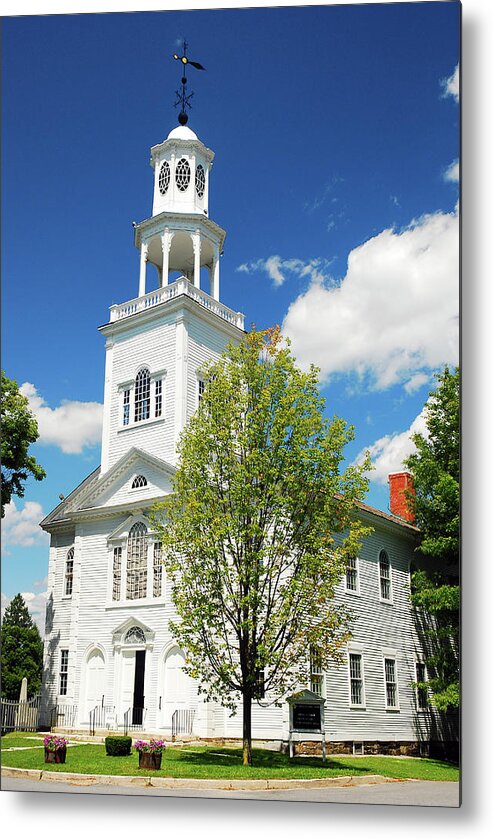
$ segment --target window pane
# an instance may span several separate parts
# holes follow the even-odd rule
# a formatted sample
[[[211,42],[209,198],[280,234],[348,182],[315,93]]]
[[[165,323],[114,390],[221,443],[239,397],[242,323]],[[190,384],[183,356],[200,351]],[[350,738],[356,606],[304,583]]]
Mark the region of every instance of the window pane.
[[[154,543],[153,562],[153,597],[160,597],[162,593],[162,576],[163,572],[162,557],[162,547],[160,542]]]
[[[137,599],[146,597],[147,583],[147,530],[144,524],[138,522],[130,530],[127,543],[127,599]]]
[[[135,383],[135,422],[137,422],[148,419],[150,415],[150,376],[149,372],[146,368],[142,368],[137,375]]]
[[[428,708],[428,692],[426,687],[417,687],[417,699],[418,709],[423,710]],[[424,663],[420,662],[416,662],[416,681],[419,683],[426,683],[426,669]]]
[[[162,380],[157,380],[155,384],[155,417],[160,417],[162,414]]]
[[[380,590],[382,599],[389,600],[391,597],[391,583],[390,562],[386,551],[381,551],[379,557]]]
[[[130,390],[125,390],[123,396],[123,425],[128,425],[130,416]]]
[[[65,595],[71,595],[73,590],[73,577],[74,555],[74,549],[72,548],[68,553],[66,558],[65,579]]]
[[[396,671],[396,665],[395,660],[386,658],[384,663],[385,669],[386,695],[387,707],[397,707],[397,694]]]
[[[349,557],[346,572],[346,588],[351,591],[357,591],[357,561],[356,557]]]
[[[60,687],[59,691],[60,695],[67,695],[68,675],[68,650],[61,650],[60,659]]]
[[[322,697],[323,675],[320,653],[313,647],[310,650],[310,688],[312,692]]]
[[[351,704],[356,705],[363,705],[363,686],[362,679],[361,654],[350,654],[349,658],[350,672],[350,684]]]
[[[121,571],[122,549],[121,547],[115,547],[113,553],[113,576],[112,599],[116,601],[120,600],[121,592]]]

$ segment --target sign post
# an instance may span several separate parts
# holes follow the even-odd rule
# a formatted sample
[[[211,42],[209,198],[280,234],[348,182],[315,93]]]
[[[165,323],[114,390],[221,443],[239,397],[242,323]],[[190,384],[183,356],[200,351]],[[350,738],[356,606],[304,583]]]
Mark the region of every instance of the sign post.
[[[309,690],[305,689],[286,698],[290,708],[289,751],[290,757],[294,757],[294,743],[304,740],[309,740],[322,743],[322,749],[323,763],[326,759],[325,725],[324,716],[324,709],[325,699]]]

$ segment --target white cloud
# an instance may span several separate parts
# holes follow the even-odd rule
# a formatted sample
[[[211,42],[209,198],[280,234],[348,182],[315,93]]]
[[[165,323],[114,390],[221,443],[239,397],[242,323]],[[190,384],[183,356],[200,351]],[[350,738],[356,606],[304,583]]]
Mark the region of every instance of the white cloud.
[[[47,598],[47,591],[37,593],[29,592],[20,592],[31,615],[39,630],[42,637],[44,637],[45,627],[45,618]],[[2,620],[5,610],[13,598],[6,596],[2,591],[1,596],[1,604]]]
[[[4,550],[15,545],[29,547],[36,545],[45,544],[49,541],[49,535],[39,527],[39,523],[45,516],[42,506],[36,501],[26,501],[22,509],[18,509],[14,501],[5,506],[5,515],[2,526],[2,535]]]
[[[411,394],[415,392],[421,388],[425,384],[430,381],[430,376],[424,373],[415,373],[411,378],[404,386],[406,393]]]
[[[447,181],[458,183],[460,178],[460,172],[459,161],[455,160],[448,166],[444,173],[444,179]]]
[[[387,435],[379,439],[367,449],[359,453],[355,463],[361,463],[368,449],[374,469],[368,474],[371,480],[381,484],[387,484],[389,473],[403,470],[403,462],[409,455],[415,451],[415,446],[411,439],[412,434],[421,433],[426,439],[429,433],[426,424],[426,405],[421,412],[415,419],[408,430]]]
[[[452,96],[457,103],[459,100],[459,65],[457,65],[454,71],[450,77],[442,80],[443,94],[445,96]]]
[[[99,443],[101,438],[103,408],[102,404],[95,402],[63,401],[59,407],[53,409],[48,406],[33,384],[26,382],[20,388],[21,392],[27,397],[30,407],[38,422],[39,436],[38,442],[42,444],[51,444],[60,447],[64,453],[77,454],[81,453],[85,447],[93,446]]]
[[[283,284],[287,278],[285,274],[290,274],[302,278],[307,277],[313,282],[320,282],[324,277],[323,272],[327,269],[331,261],[326,259],[318,258],[307,261],[295,258],[288,259],[284,259],[277,255],[273,255],[265,259],[258,259],[248,263],[244,263],[237,267],[236,271],[250,274],[259,271],[266,272],[269,277],[277,287]]]
[[[284,320],[283,334],[291,338],[294,355],[303,368],[312,363],[321,368],[321,379],[326,381],[334,374],[356,373],[361,381],[367,379],[375,389],[384,389],[400,382],[408,382],[419,373],[424,375],[446,363],[458,364],[459,221],[457,208],[451,213],[438,212],[423,216],[401,231],[387,229],[350,252],[346,276],[337,286],[330,278],[324,279],[320,269],[310,275],[310,285],[290,306]]]

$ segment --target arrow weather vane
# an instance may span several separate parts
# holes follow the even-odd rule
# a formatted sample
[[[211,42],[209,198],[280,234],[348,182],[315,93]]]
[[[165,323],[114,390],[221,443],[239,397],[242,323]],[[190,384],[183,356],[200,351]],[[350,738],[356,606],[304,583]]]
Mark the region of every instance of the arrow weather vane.
[[[186,86],[187,84],[186,69],[189,64],[198,70],[206,70],[200,63],[192,61],[186,56],[188,45],[185,39],[183,42],[183,55],[173,54],[173,58],[182,62],[183,74],[181,81],[181,90],[176,90],[176,101],[173,107],[181,106],[181,110],[177,119],[181,125],[185,125],[188,121],[188,115],[186,109],[191,109],[190,101],[194,94],[193,91],[187,94]]]

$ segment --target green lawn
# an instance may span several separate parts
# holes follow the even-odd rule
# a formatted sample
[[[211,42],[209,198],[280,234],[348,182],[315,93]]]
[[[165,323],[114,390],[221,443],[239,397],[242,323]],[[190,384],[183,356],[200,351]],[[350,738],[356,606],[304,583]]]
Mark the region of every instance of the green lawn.
[[[43,740],[44,734],[38,734],[34,732],[13,732],[13,733],[5,735],[1,738],[1,748],[4,749],[10,747],[16,747],[39,746],[43,745]]]
[[[163,756],[161,771],[151,773],[164,777],[230,779],[299,779],[333,777],[343,775],[355,775],[376,774],[394,778],[413,778],[427,780],[459,781],[459,771],[457,767],[440,761],[425,759],[406,759],[387,757],[347,757],[328,759],[325,766],[319,758],[295,758],[291,760],[286,755],[268,750],[254,749],[254,767],[243,767],[241,749],[205,747],[168,747]],[[149,770],[138,770],[138,755],[134,749],[129,757],[106,757],[104,745],[76,745],[68,747],[66,763],[61,765],[45,764],[43,752],[37,748],[13,752],[5,751],[11,743],[17,745],[18,735],[6,735],[2,740],[2,762],[5,767],[15,767],[87,774],[124,775],[149,775]],[[23,738],[23,745],[30,743]]]

